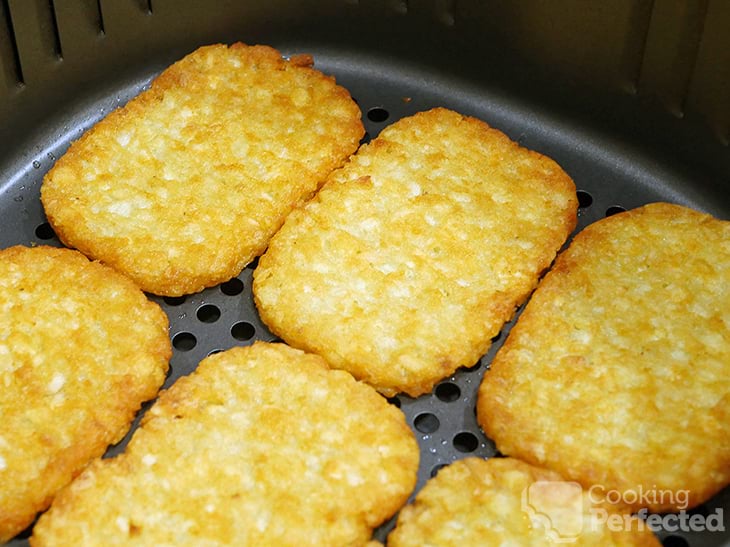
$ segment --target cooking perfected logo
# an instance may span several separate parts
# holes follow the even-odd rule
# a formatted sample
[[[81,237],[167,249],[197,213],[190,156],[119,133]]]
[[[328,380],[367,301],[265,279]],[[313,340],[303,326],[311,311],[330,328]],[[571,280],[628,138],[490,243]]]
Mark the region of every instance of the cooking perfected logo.
[[[521,507],[526,512],[533,524],[542,527],[549,539],[556,543],[568,543],[576,541],[583,530],[583,491],[581,485],[576,482],[562,481],[537,481],[528,486],[522,493]]]
[[[630,489],[622,491],[614,489],[607,489],[601,485],[592,485],[588,490],[588,495],[591,505],[633,505],[631,506],[640,505],[647,506],[660,504],[665,506],[670,505],[675,507],[679,510],[686,510],[689,504],[690,490],[682,489],[677,490],[665,489],[660,489],[655,485],[651,488],[645,488],[641,485],[636,489]]]
[[[656,533],[725,532],[724,509],[719,507],[702,513],[687,511],[690,491],[686,490],[639,489],[622,491],[607,489],[600,485],[594,485],[585,492],[579,483],[569,481],[536,481],[522,491],[521,510],[526,513],[533,526],[544,529],[547,537],[554,543],[573,543],[585,532],[595,532],[604,528],[613,532],[650,530]],[[649,513],[647,509],[642,509],[633,515],[609,511],[611,505],[661,503],[672,504],[679,508],[679,512],[664,514]]]

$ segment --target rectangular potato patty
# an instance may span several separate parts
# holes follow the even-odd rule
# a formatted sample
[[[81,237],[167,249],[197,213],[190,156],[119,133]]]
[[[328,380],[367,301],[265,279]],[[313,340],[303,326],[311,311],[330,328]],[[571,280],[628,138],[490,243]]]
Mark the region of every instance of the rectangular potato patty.
[[[321,355],[334,367],[345,369],[387,395],[404,392],[414,396],[430,391],[436,382],[462,366],[471,366],[487,351],[491,340],[530,293],[576,224],[577,200],[573,181],[553,160],[522,147],[483,122],[439,107],[398,121],[358,151],[343,168],[336,170],[313,200],[291,214],[262,257],[255,272],[254,293],[260,315],[272,331],[292,345]]]

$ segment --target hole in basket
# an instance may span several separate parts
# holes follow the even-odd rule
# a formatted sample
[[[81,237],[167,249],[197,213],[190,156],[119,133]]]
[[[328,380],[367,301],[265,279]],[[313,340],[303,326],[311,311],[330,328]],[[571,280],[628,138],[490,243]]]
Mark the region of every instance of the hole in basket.
[[[233,325],[231,329],[231,334],[236,340],[243,341],[247,341],[251,339],[255,333],[255,327],[251,324],[247,322],[242,321]]]
[[[187,332],[181,332],[173,337],[172,342],[173,347],[180,351],[189,351],[193,349],[197,344],[197,340],[195,336],[191,333]]]
[[[387,398],[388,403],[389,403],[395,406],[395,407],[399,408],[401,407],[401,403],[400,399],[396,396],[392,396],[394,397]]]
[[[41,224],[36,227],[35,232],[36,237],[42,240],[48,240],[53,239],[56,235],[51,226],[48,222],[46,222]]]
[[[440,423],[436,415],[429,413],[422,413],[417,416],[414,420],[414,425],[417,430],[422,433],[432,433],[438,430]]]
[[[665,547],[689,547],[689,542],[685,538],[678,536],[668,536],[662,540],[662,545]]]
[[[367,111],[367,116],[370,121],[377,122],[383,122],[387,120],[389,116],[389,112],[385,109],[381,107],[373,107]]]
[[[577,193],[578,203],[580,208],[586,208],[590,206],[593,202],[593,198],[591,194],[586,191],[582,190],[578,190]]]
[[[259,261],[259,257],[257,257],[255,258],[245,267],[251,270],[255,270],[257,268]]]
[[[619,206],[611,206],[606,210],[605,215],[607,217],[620,213],[624,212],[627,210],[623,207]]]
[[[461,432],[455,436],[453,440],[453,444],[456,449],[461,452],[467,453],[472,452],[478,447],[478,441],[477,437],[473,434],[469,432]]]
[[[207,356],[211,356],[224,351],[223,349],[212,349],[207,355]]]
[[[369,143],[371,140],[371,134],[370,136],[369,132],[365,132],[359,143],[361,145]]]
[[[207,304],[200,307],[197,311],[197,317],[201,322],[206,323],[212,323],[216,321],[220,318],[221,314],[220,309],[216,306],[211,304]]]
[[[445,402],[452,402],[458,399],[461,395],[460,388],[455,384],[449,382],[445,382],[437,386],[435,390],[435,393],[438,399]]]
[[[178,306],[184,303],[187,297],[183,296],[177,296],[173,297],[169,296],[165,296],[164,298],[163,296],[163,301],[167,304],[171,306]]]
[[[222,292],[226,295],[231,296],[235,296],[240,294],[243,290],[244,286],[242,281],[237,278],[233,278],[228,281],[221,284],[220,288]]]
[[[445,467],[446,467],[446,464],[438,464],[432,468],[430,474],[431,478],[435,477],[439,471]]]

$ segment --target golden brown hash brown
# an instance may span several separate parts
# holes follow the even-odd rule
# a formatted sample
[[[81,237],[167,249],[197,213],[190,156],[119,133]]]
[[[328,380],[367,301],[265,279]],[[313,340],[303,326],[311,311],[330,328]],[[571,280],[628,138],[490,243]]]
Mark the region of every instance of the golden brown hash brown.
[[[483,122],[439,107],[395,122],[369,144],[362,147],[343,168],[333,172],[320,192],[307,205],[293,212],[273,239],[255,271],[254,294],[260,315],[270,329],[291,345],[322,355],[332,366],[347,370],[388,396],[402,391],[414,396],[430,391],[436,382],[462,366],[471,366],[487,351],[490,341],[533,289],[541,272],[547,267],[575,225],[577,202],[573,181],[553,160],[521,147]]]
[[[597,485],[604,492],[617,491],[614,501],[633,510],[676,511],[701,503],[730,483],[730,227],[729,223],[681,206],[655,203],[596,222],[580,232],[543,280],[484,377],[478,397],[478,420],[501,452],[555,470],[588,488]]]
[[[473,457],[457,461],[440,470],[417,495],[414,502],[400,511],[396,527],[388,537],[388,547],[421,547],[425,545],[444,547],[513,545],[541,547],[547,545],[570,544],[580,546],[661,546],[644,521],[629,515],[612,514],[613,521],[620,519],[619,532],[607,523],[608,512],[593,504],[590,494],[577,484],[565,482],[559,474],[510,458],[493,458],[486,460]]]
[[[92,459],[101,455],[109,444],[119,441],[127,431],[141,403],[154,397],[164,380],[171,352],[167,317],[157,305],[147,300],[142,292],[129,280],[108,267],[92,262],[76,251],[46,247],[29,248],[20,246],[0,250],[0,435],[0,542],[6,541],[30,524],[38,511],[46,509],[57,491],[69,482]]]
[[[151,87],[95,125],[79,139],[45,176],[41,191],[42,202],[52,227],[64,243],[127,274],[146,292],[171,296],[195,292],[230,279],[263,250],[290,210],[315,192],[328,173],[355,151],[363,134],[360,111],[348,93],[331,78],[312,68],[310,56],[296,56],[286,61],[274,48],[240,44],[204,46],[167,68],[152,82]]]
[[[417,444],[400,410],[391,405],[372,388],[354,380],[347,372],[330,370],[321,358],[282,345],[257,342],[252,346],[235,348],[205,358],[194,373],[177,381],[148,411],[123,455],[94,463],[57,497],[51,509],[40,518],[30,542],[34,545],[186,545],[363,546],[369,541],[373,529],[395,512],[407,499],[415,485],[419,456]]]

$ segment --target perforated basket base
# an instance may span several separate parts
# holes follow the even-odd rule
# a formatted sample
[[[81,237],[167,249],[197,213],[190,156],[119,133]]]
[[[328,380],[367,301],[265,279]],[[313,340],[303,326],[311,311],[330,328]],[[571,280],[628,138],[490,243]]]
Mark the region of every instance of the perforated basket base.
[[[730,205],[717,199],[716,191],[699,189],[693,180],[601,133],[545,111],[537,105],[521,103],[495,89],[480,87],[407,63],[313,46],[274,44],[286,53],[307,52],[314,54],[318,69],[336,75],[338,82],[348,88],[361,107],[369,139],[377,135],[382,128],[404,116],[440,105],[483,119],[523,145],[551,156],[575,179],[581,204],[577,231],[608,214],[662,199],[703,210],[722,218],[730,218]],[[18,244],[60,244],[46,222],[38,197],[42,177],[52,164],[87,127],[143,89],[153,75],[154,68],[141,67],[135,79],[121,83],[113,94],[89,99],[74,110],[59,112],[56,134],[44,135],[18,164],[21,168],[0,174],[5,185],[0,186],[0,247]],[[165,388],[194,369],[199,361],[210,353],[259,340],[275,339],[258,317],[251,295],[252,264],[231,281],[184,298],[153,298],[169,314],[174,352]],[[418,489],[441,467],[464,456],[494,457],[497,453],[493,443],[480,431],[475,418],[476,394],[482,375],[510,329],[509,323],[498,337],[489,352],[471,368],[463,369],[438,384],[432,393],[415,399],[398,395],[390,401],[402,409],[422,448]],[[730,532],[694,533],[680,532],[660,535],[666,545],[730,545]],[[709,513],[720,507],[730,515],[730,491],[726,490],[694,512]],[[383,540],[393,525],[393,519],[376,531],[376,538]],[[26,545],[29,531],[9,543],[13,546]],[[109,450],[109,456],[121,452],[129,436],[123,442]]]

